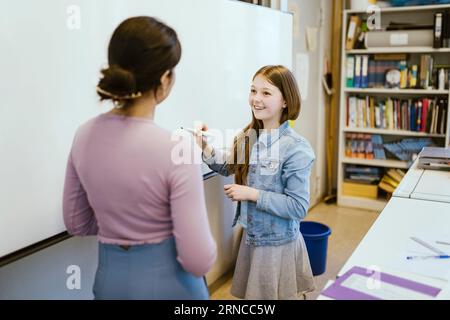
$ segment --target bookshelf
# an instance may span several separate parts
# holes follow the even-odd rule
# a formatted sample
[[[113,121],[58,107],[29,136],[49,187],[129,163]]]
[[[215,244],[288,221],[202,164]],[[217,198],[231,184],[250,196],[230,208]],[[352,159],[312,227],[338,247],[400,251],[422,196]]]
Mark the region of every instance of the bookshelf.
[[[391,160],[369,159],[363,159],[353,158],[343,157],[342,162],[345,164],[353,164],[371,166],[382,167],[407,169],[409,164],[405,161],[395,160]]]
[[[383,47],[382,48],[360,49],[354,49],[345,51],[348,54],[366,54],[387,53],[446,53],[450,52],[450,48],[439,48],[437,49],[430,47]]]
[[[348,187],[343,187],[348,181],[346,173],[347,166],[357,166],[361,168],[375,168],[384,174],[388,170],[400,169],[406,172],[412,161],[401,160],[385,149],[386,159],[352,157],[348,157],[348,137],[379,136],[383,139],[382,148],[387,144],[394,143],[400,140],[419,139],[429,139],[436,146],[450,146],[450,136],[449,132],[450,122],[449,108],[450,90],[448,86],[440,90],[434,86],[427,89],[413,88],[386,88],[385,86],[347,87],[347,58],[367,55],[371,58],[385,54],[407,54],[408,68],[413,64],[420,65],[422,55],[430,55],[436,64],[450,64],[450,48],[434,48],[430,46],[397,46],[373,47],[366,49],[354,49],[346,50],[346,41],[349,21],[351,16],[357,15],[364,21],[367,17],[366,12],[355,10],[343,10],[343,20],[341,54],[341,85],[340,92],[338,173],[338,205],[342,206],[381,211],[389,200],[389,194],[379,190],[376,198],[356,196],[348,192]],[[362,125],[349,124],[349,97],[356,97],[361,100],[372,98],[376,101],[382,100],[397,101],[400,106],[403,101],[443,101],[445,112],[442,116],[445,126],[436,125],[441,129],[428,130],[428,123],[417,124],[417,128],[409,127],[399,127],[397,122],[395,127],[366,125],[369,121],[369,111],[367,111],[367,123],[365,117]],[[450,10],[450,5],[428,5],[421,6],[381,8],[382,28],[386,26],[392,21],[415,22],[433,24],[434,13],[444,10]],[[394,117],[400,121],[401,115],[396,114]],[[401,106],[398,111],[403,112]],[[408,122],[410,116],[408,110]]]
[[[444,96],[448,95],[448,90],[444,90],[430,89],[427,90],[423,89],[395,89],[373,88],[345,88],[343,92],[348,93],[375,94],[375,93],[387,95],[430,95],[434,96],[435,95],[444,95]]]

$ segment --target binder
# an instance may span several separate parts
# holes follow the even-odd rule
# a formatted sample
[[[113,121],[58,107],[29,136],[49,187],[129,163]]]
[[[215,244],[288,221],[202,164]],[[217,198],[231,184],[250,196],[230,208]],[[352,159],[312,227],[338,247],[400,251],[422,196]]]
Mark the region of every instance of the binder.
[[[353,88],[354,86],[354,79],[355,61],[355,57],[353,56],[349,56],[347,57],[346,72],[346,87],[349,88]]]
[[[368,86],[369,88],[373,88],[377,86],[376,77],[376,71],[377,73],[376,65],[376,61],[369,58],[368,80]]]
[[[450,48],[450,11],[445,11],[443,15],[443,23],[442,36],[442,40],[441,47]]]
[[[434,25],[433,48],[440,48],[442,47],[443,29],[443,13],[439,12],[434,14]]]
[[[346,46],[346,50],[350,50],[353,49],[357,38],[357,30],[360,29],[361,20],[359,16],[355,15],[354,15],[350,17],[349,25],[347,33]]]
[[[356,55],[355,58],[355,63],[354,82],[354,87],[357,88],[361,88],[361,79],[361,66],[362,62],[361,55]]]
[[[361,88],[367,88],[368,86],[368,71],[369,55],[363,55],[361,59],[362,59],[361,72]]]

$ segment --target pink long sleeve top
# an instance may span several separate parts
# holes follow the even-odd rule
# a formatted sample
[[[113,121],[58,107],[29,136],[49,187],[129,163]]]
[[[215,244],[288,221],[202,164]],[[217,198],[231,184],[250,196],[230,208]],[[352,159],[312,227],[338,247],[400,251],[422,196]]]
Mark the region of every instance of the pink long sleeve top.
[[[153,243],[159,243],[172,236],[175,238],[178,256],[178,260],[185,270],[197,276],[205,274],[212,266],[216,257],[216,245],[210,231],[205,204],[202,174],[200,164],[175,164],[171,157],[173,148],[177,142],[171,140],[171,133],[157,126],[151,119],[121,116],[105,113],[85,123],[77,131],[69,157],[67,167],[63,198],[63,211],[65,226],[71,235],[97,235],[100,242],[109,244],[130,245]]]

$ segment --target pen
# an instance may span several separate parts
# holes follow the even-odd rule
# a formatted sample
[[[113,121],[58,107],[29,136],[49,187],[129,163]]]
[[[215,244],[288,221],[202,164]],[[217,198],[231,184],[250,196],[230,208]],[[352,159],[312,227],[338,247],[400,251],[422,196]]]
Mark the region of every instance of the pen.
[[[450,257],[450,255],[433,255],[429,256],[409,256],[405,257],[409,260],[422,259],[449,259]]]
[[[197,132],[198,131],[191,128],[181,127],[181,129],[185,130],[192,133],[192,134],[196,134]],[[209,137],[213,136],[211,134],[205,131],[201,131],[200,129],[200,133],[204,136]]]
[[[448,245],[450,245],[450,242],[440,241],[436,241],[437,244]]]

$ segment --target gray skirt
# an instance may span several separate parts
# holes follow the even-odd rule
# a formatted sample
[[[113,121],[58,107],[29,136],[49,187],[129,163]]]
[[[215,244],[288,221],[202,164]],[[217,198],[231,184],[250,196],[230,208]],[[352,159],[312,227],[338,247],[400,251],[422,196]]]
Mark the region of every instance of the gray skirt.
[[[247,234],[245,228],[242,237],[231,288],[231,294],[236,297],[242,299],[260,300],[267,299],[274,300],[299,299],[301,294],[314,291],[314,281],[306,247],[301,233],[297,239],[284,245],[276,246],[250,246],[246,244]]]

